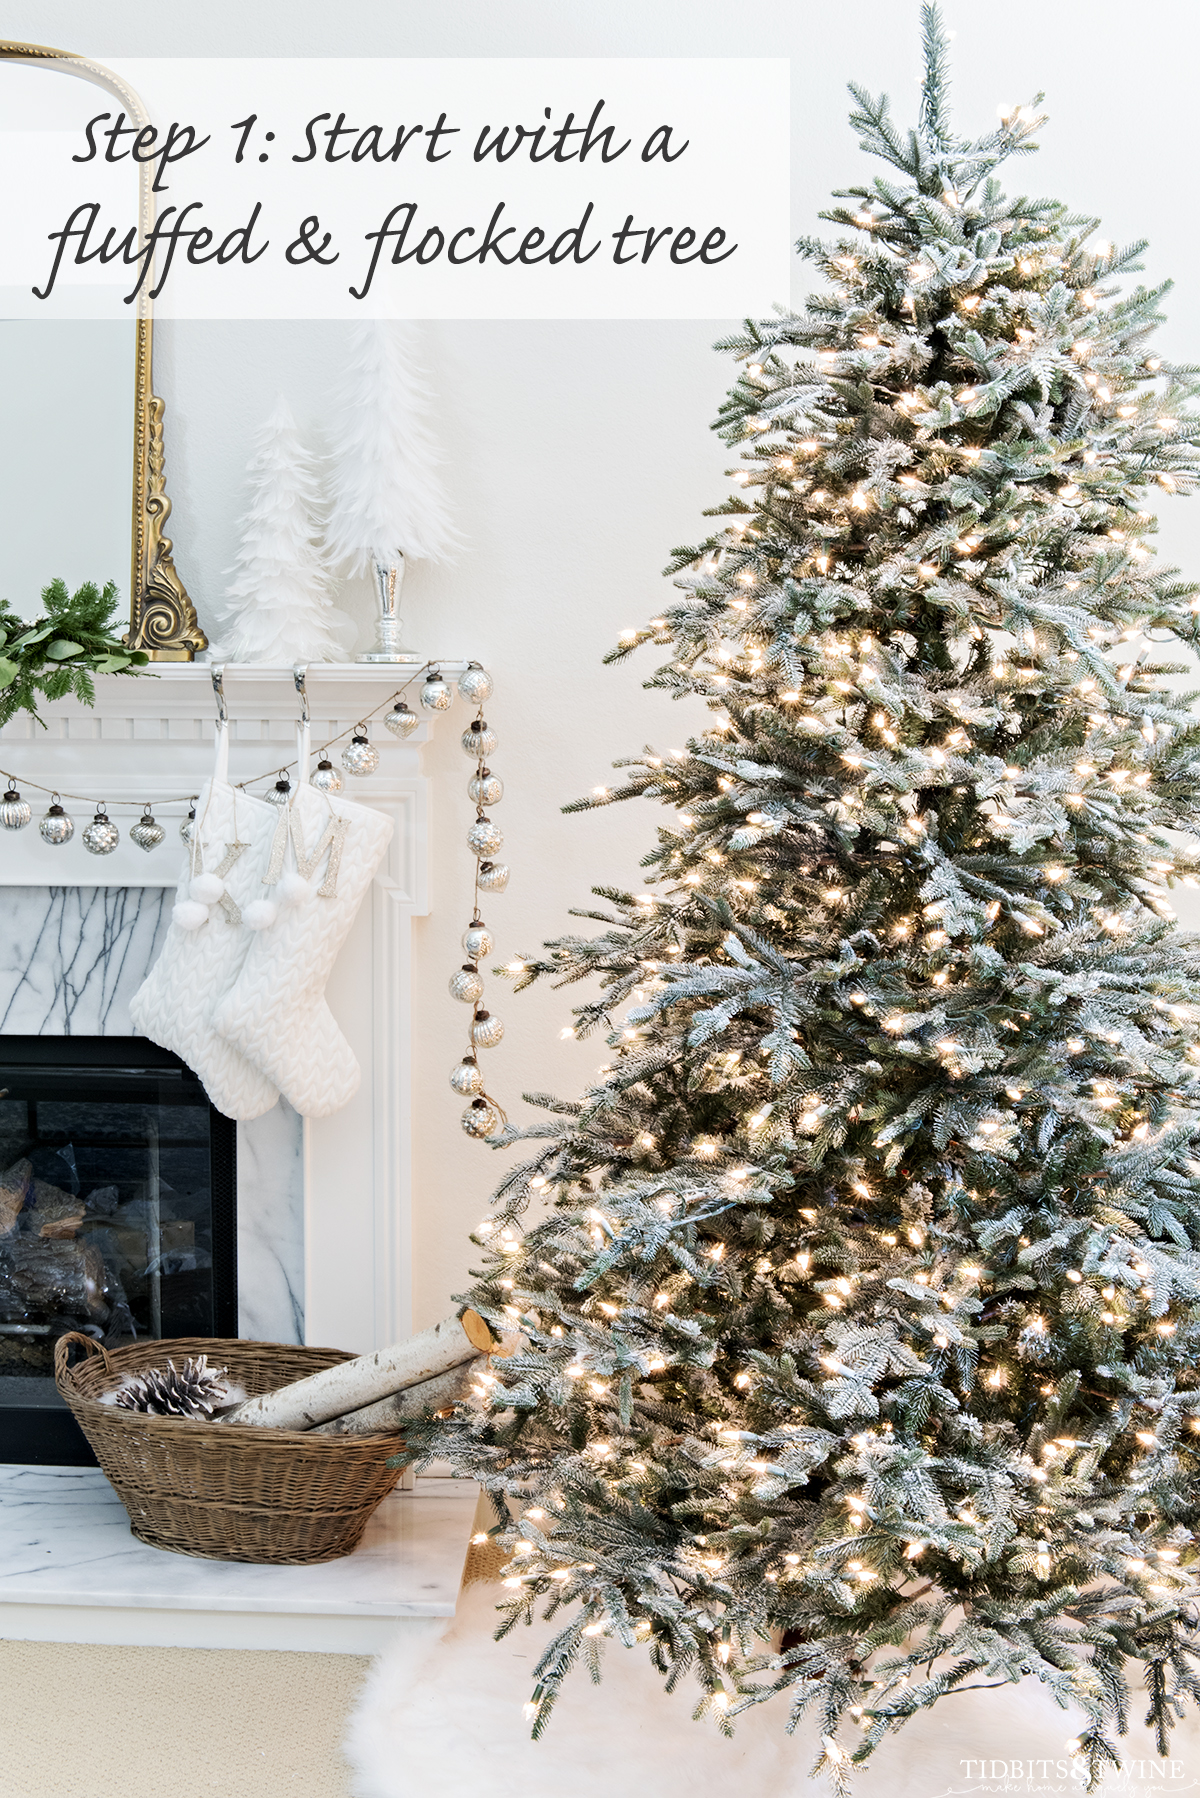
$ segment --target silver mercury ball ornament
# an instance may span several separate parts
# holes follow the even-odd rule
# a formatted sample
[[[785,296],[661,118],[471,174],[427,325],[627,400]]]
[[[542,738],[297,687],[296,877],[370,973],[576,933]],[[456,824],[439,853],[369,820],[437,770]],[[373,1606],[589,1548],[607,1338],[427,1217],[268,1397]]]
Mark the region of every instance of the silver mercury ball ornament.
[[[444,712],[452,706],[454,696],[453,689],[442,677],[439,670],[432,670],[427,678],[420,691],[420,704],[426,709],[433,712]]]
[[[311,784],[316,790],[327,793],[335,793],[343,789],[344,783],[341,775],[327,758],[322,757],[311,777]]]
[[[502,780],[484,766],[468,782],[468,796],[477,806],[486,808],[499,802],[503,796],[504,789]]]
[[[498,826],[481,813],[467,832],[467,844],[479,858],[490,856],[503,845],[503,835]]]
[[[466,963],[451,976],[448,984],[451,997],[461,1002],[474,1005],[483,997],[484,983],[477,967],[471,963]]]
[[[179,833],[183,841],[190,846],[196,820],[196,809],[194,801],[190,806],[187,816],[180,822]]]
[[[146,805],[140,820],[132,826],[129,833],[132,841],[147,853],[164,840],[165,830],[154,819],[150,805]]]
[[[473,759],[482,761],[493,753],[498,745],[497,737],[484,720],[474,720],[463,733],[461,740],[464,751]]]
[[[467,1055],[452,1071],[450,1077],[450,1085],[455,1092],[464,1097],[473,1097],[483,1092],[483,1078],[482,1073],[474,1056]]]
[[[120,835],[118,827],[110,821],[103,806],[97,809],[92,822],[82,832],[82,841],[85,848],[91,854],[101,856],[112,853],[118,846]]]
[[[495,688],[491,675],[477,663],[471,663],[458,679],[458,690],[463,699],[469,703],[478,706],[486,702]]]
[[[70,840],[74,833],[74,820],[63,810],[58,793],[52,793],[52,802],[46,813],[39,822],[39,832],[45,842],[54,846],[60,846]]]
[[[507,864],[495,863],[488,860],[480,862],[477,874],[477,886],[481,892],[489,892],[502,893],[508,885],[510,870]]]
[[[385,726],[393,735],[402,740],[407,739],[416,729],[420,722],[419,716],[411,710],[404,701],[400,700],[396,702],[392,710],[386,714],[383,720]]]
[[[474,1138],[484,1138],[493,1134],[499,1126],[500,1118],[495,1106],[484,1095],[475,1098],[462,1114],[461,1123],[462,1128],[467,1135]]]
[[[473,963],[492,955],[495,946],[493,937],[481,919],[475,916],[461,938],[465,953]]]
[[[280,808],[286,808],[289,804],[292,796],[290,778],[285,770],[280,770],[279,777],[273,787],[268,789],[264,796],[268,802]]]
[[[491,1014],[485,1009],[476,1009],[470,1028],[470,1035],[473,1046],[487,1048],[495,1046],[501,1041],[504,1035],[504,1026],[501,1020]]]
[[[23,800],[19,791],[10,783],[0,802],[0,825],[9,830],[20,830],[30,823],[32,816],[31,805]]]
[[[366,735],[366,725],[359,723],[351,741],[343,751],[341,758],[343,767],[350,774],[359,777],[365,777],[375,771],[379,762],[379,753],[370,743]]]

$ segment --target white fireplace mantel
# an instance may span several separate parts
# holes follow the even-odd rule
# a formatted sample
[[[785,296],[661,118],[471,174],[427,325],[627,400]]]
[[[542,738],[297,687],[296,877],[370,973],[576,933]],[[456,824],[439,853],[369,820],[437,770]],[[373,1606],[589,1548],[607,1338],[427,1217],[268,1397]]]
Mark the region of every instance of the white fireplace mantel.
[[[364,1071],[360,1090],[341,1113],[304,1121],[293,1143],[278,1112],[239,1129],[239,1211],[249,1232],[259,1227],[264,1252],[279,1161],[298,1160],[303,1222],[302,1293],[290,1294],[307,1342],[363,1351],[394,1341],[411,1330],[411,919],[427,912],[427,787],[419,754],[433,719],[422,713],[422,724],[407,743],[396,742],[377,720],[370,734],[381,755],[379,769],[365,780],[346,777],[346,796],[388,812],[396,828],[391,848],[335,965],[326,996]],[[159,888],[175,886],[183,862],[178,826],[211,767],[216,708],[209,665],[157,664],[146,676],[99,677],[94,709],[70,700],[41,705],[46,728],[21,716],[0,731],[0,770],[14,779],[34,809],[34,823],[20,831],[0,831],[0,888]],[[292,669],[226,664],[222,680],[231,728],[230,777],[236,784],[270,774],[294,760],[298,702]],[[410,680],[407,700],[417,712],[420,677],[412,669],[365,664],[313,664],[306,671],[313,751],[386,703]],[[123,834],[117,851],[103,858],[89,854],[80,840],[91,811],[71,793],[104,803]],[[58,789],[77,826],[71,843],[53,848],[38,836],[37,821],[50,799],[32,784]],[[133,844],[127,832],[147,801],[168,834],[149,854]],[[283,1325],[265,1321],[246,1267],[243,1279],[245,1334],[283,1333]],[[458,732],[469,719],[467,707],[458,700],[444,723]],[[449,677],[460,673],[466,662],[451,658],[438,664]],[[330,752],[336,767],[342,743]]]

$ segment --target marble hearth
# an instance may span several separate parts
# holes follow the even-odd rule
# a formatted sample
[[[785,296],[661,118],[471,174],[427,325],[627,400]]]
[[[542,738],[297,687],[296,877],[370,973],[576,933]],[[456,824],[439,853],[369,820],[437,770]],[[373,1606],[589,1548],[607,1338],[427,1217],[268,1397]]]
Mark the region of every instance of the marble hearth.
[[[446,1618],[454,1613],[478,1497],[473,1483],[420,1478],[413,1489],[393,1493],[372,1517],[362,1544],[352,1556],[307,1568],[242,1565],[192,1559],[145,1546],[131,1535],[126,1514],[104,1476],[97,1469],[0,1466],[0,1638],[31,1640],[368,1654],[380,1651],[394,1634],[418,1619]]]

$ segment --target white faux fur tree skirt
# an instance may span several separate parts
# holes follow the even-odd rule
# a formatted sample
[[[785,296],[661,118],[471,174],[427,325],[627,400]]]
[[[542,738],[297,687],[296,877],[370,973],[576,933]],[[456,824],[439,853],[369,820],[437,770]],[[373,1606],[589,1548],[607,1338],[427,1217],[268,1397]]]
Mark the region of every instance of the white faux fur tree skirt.
[[[739,1720],[733,1741],[690,1719],[699,1689],[689,1681],[668,1698],[644,1651],[607,1647],[602,1686],[593,1687],[583,1666],[570,1678],[542,1741],[532,1744],[522,1712],[540,1646],[552,1631],[544,1625],[493,1642],[498,1585],[475,1585],[464,1591],[455,1618],[414,1624],[375,1666],[351,1722],[346,1746],[355,1798],[604,1798],[740,1798],[787,1798],[804,1788],[824,1798],[825,1781],[809,1782],[815,1731],[784,1735],[785,1708],[774,1702]],[[1035,1682],[1017,1688],[966,1693],[943,1701],[932,1714],[916,1719],[854,1776],[854,1798],[936,1798],[993,1792],[1079,1795],[1083,1784],[1071,1776],[1065,1745],[1076,1725]],[[1176,1733],[1172,1759],[1162,1762],[1145,1730],[1135,1726],[1123,1743],[1125,1770],[1108,1781],[1105,1798],[1167,1798],[1200,1790],[1200,1723],[1190,1719]]]

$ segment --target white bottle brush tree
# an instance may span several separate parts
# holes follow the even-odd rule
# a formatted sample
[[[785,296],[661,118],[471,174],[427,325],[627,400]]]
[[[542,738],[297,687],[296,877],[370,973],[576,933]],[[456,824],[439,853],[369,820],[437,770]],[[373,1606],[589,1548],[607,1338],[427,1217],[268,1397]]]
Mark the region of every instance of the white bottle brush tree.
[[[446,496],[438,468],[441,457],[430,422],[431,394],[416,361],[416,327],[385,321],[365,321],[352,327],[350,352],[332,410],[330,499],[325,546],[331,564],[352,576],[412,559],[442,560],[456,546]]]
[[[1115,253],[1056,201],[1005,197],[993,173],[1042,123],[1023,109],[974,144],[951,134],[940,19],[925,8],[926,71],[919,129],[900,132],[884,102],[854,89],[854,125],[887,174],[838,198],[835,243],[801,245],[829,282],[802,312],[751,325],[725,346],[743,365],[719,424],[742,458],[715,534],[677,556],[679,596],[638,639],[668,648],[654,684],[706,700],[712,720],[682,754],[637,756],[616,798],[651,797],[669,809],[648,865],[653,895],[605,892],[600,936],[558,941],[519,978],[598,979],[602,990],[576,1009],[576,1035],[607,1031],[612,1061],[576,1104],[556,1104],[477,1235],[487,1264],[468,1302],[528,1345],[498,1368],[483,1412],[410,1431],[409,1452],[446,1455],[496,1497],[512,1624],[543,1606],[564,1623],[533,1677],[535,1733],[577,1657],[641,1641],[670,1682],[690,1674],[719,1726],[777,1692],[792,1723],[811,1712],[823,1742],[816,1768],[838,1783],[913,1713],[959,1691],[1035,1677],[1064,1705],[1094,1783],[1115,1756],[1133,1686],[1144,1686],[1160,1743],[1197,1686],[1200,1498],[1200,950],[1173,928],[1166,892],[1200,823],[1200,733],[1188,697],[1165,682],[1158,642],[1197,643],[1196,588],[1154,562],[1146,489],[1191,491],[1197,468],[1192,374],[1148,352],[1160,295],[1117,286],[1139,249]]]
[[[334,606],[325,557],[319,542],[320,493],[316,458],[305,446],[288,404],[282,397],[255,439],[256,449],[247,469],[251,499],[241,523],[241,541],[211,659],[278,664],[343,660],[354,632],[351,620]]]

